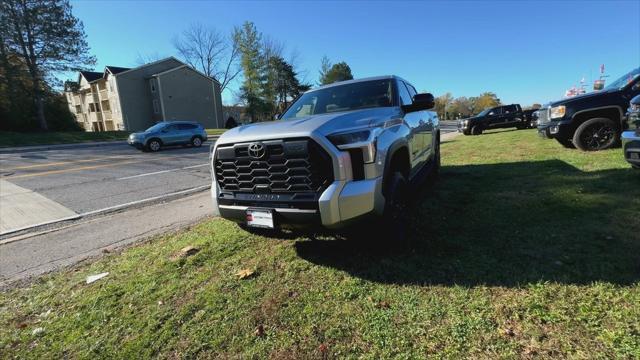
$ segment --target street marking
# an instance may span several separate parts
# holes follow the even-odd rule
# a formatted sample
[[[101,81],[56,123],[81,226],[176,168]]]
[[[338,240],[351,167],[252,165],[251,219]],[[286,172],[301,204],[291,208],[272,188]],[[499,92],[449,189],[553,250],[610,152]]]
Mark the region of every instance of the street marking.
[[[19,170],[35,168],[39,167],[56,166],[71,164],[88,162],[92,162],[111,159],[124,158],[131,157],[127,155],[119,155],[117,156],[113,156],[98,158],[91,159],[73,160],[59,162],[51,163],[38,164],[23,166],[13,167],[15,168],[4,169],[7,171]]]
[[[127,164],[143,162],[147,160],[138,160],[136,161],[126,161],[117,163],[113,163],[107,164],[81,167],[66,169],[48,171],[30,174],[11,176],[6,177],[6,179],[14,179],[31,177],[44,176],[63,173],[76,171],[96,169],[99,168],[109,167]]]
[[[203,164],[191,166],[179,168],[165,170],[148,173],[146,173],[130,176],[119,178],[115,180],[124,180],[136,178],[153,175],[177,171],[182,170],[195,168],[207,166],[210,164],[206,163],[204,164]]]

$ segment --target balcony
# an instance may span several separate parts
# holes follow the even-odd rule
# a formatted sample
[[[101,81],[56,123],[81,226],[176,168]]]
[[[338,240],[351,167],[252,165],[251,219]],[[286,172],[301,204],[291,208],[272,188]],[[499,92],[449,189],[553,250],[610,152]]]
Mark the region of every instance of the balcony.
[[[103,111],[102,114],[103,115],[105,120],[112,120],[112,112],[107,110],[108,111]]]

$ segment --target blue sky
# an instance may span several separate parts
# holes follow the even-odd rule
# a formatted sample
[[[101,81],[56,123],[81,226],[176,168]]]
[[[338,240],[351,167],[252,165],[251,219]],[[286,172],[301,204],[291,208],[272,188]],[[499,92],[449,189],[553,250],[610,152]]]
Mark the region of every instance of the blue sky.
[[[582,77],[590,81],[598,76],[600,63],[605,65],[610,82],[640,64],[640,0],[630,1],[501,1],[397,2],[375,1],[330,2],[322,1],[279,2],[157,1],[72,1],[74,14],[83,21],[92,53],[98,57],[97,69],[101,70],[105,65],[134,66],[139,56],[164,56],[175,55],[171,40],[191,23],[198,22],[226,32],[247,20],[253,21],[262,33],[283,43],[287,53],[298,52],[297,66],[306,81],[316,84],[322,55],[326,55],[334,62],[345,61],[350,65],[355,78],[396,73],[412,82],[419,91],[429,91],[437,95],[450,92],[455,96],[474,96],[483,91],[494,91],[504,103],[541,103],[560,98],[566,89],[579,82]],[[233,97],[228,93],[223,95],[223,102],[232,101]]]

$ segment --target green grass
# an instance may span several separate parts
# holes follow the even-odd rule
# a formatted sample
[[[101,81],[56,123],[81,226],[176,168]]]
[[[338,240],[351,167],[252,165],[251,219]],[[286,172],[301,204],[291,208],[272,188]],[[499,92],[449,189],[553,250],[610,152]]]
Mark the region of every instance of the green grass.
[[[119,140],[125,140],[130,132],[120,131],[90,132],[76,131],[78,132],[52,132],[32,133],[6,132],[2,131],[0,134],[0,147],[12,147],[23,146],[42,145],[63,144],[89,142]]]
[[[620,149],[587,154],[561,148],[557,143],[536,138],[535,131],[504,131],[473,137],[459,137],[442,145],[444,166],[438,183],[415,194],[416,204],[411,230],[417,247],[411,252],[384,255],[349,241],[328,239],[271,240],[248,234],[226,220],[210,219],[177,234],[169,234],[77,268],[44,277],[32,284],[0,293],[0,358],[174,358],[178,357],[263,358],[525,358],[640,358],[640,186],[640,172],[631,170],[622,159]],[[171,256],[187,244],[201,248],[197,255],[174,261]],[[89,285],[84,284],[85,276],[109,270],[110,276]],[[254,276],[240,281],[235,274],[242,269],[256,270]],[[34,335],[36,327],[44,330]]]
[[[228,130],[226,129],[206,129],[207,134],[210,135],[221,135]]]

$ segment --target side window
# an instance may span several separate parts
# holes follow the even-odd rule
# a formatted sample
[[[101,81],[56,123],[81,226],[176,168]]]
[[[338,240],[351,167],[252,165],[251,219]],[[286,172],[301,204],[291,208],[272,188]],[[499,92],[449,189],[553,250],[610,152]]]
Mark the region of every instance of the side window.
[[[497,116],[502,114],[502,109],[501,107],[497,107],[493,109],[489,112],[489,115]]]
[[[512,107],[510,106],[506,106],[502,108],[504,109],[503,110],[504,114],[510,114],[512,111]]]
[[[413,103],[412,98],[409,92],[406,87],[402,81],[398,81],[397,84],[401,102],[401,105],[409,105]]]
[[[416,90],[411,84],[407,83],[404,84],[406,85],[410,95],[412,99],[417,95],[417,91]]]
[[[172,125],[167,126],[164,128],[164,132],[174,132],[178,130],[178,125],[174,124]]]

